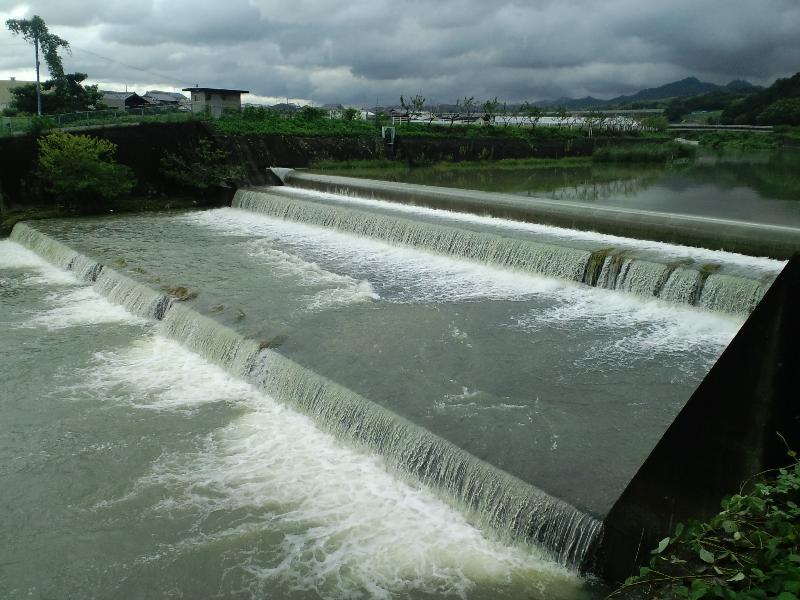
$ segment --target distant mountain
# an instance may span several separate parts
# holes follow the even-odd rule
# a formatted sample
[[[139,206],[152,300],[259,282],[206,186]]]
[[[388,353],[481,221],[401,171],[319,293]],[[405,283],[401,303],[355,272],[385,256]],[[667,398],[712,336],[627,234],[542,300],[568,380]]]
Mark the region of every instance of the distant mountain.
[[[749,82],[745,80],[735,80],[730,82],[724,86],[726,89],[736,91],[745,90],[749,90],[758,88],[761,86],[755,86]]]
[[[800,127],[800,71],[791,77],[776,80],[770,87],[749,95],[737,102],[731,104],[723,110],[720,121],[724,124],[792,125]]]
[[[605,100],[588,96],[584,98],[576,99],[563,97],[556,100],[540,101],[537,105],[556,106],[563,106],[571,110],[585,110],[604,107],[614,107],[639,102],[663,100],[679,97],[694,96],[720,90],[737,91],[756,88],[750,83],[743,80],[736,80],[722,86],[707,82],[703,82],[694,77],[687,78],[657,87],[645,89],[631,95],[624,95]]]

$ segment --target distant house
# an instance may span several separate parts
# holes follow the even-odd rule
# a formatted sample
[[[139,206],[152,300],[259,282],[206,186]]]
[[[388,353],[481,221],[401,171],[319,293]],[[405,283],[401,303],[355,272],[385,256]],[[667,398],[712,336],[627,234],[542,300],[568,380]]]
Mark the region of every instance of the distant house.
[[[114,109],[123,110],[145,106],[151,106],[150,102],[134,92],[127,92],[109,91],[101,90],[100,92],[103,96],[103,101],[109,108]]]
[[[328,103],[321,106],[320,109],[326,110],[331,118],[341,118],[345,110],[343,105],[334,103]]]
[[[25,81],[17,80],[13,77],[8,80],[0,80],[0,110],[2,110],[9,107],[14,98],[11,92],[12,89],[29,84],[36,84],[32,81]]]
[[[397,123],[410,122],[410,116],[408,110],[404,109],[393,108],[390,112],[390,116],[393,123]]]
[[[189,98],[183,94],[176,92],[168,92],[156,90],[152,90],[145,93],[142,97],[153,105],[160,106],[170,106],[178,108],[184,107],[187,111],[191,106],[191,102]]]
[[[198,113],[207,112],[216,118],[220,117],[226,110],[235,111],[241,111],[241,94],[249,93],[250,91],[213,88],[193,87],[195,88],[184,88],[183,91],[191,92],[191,106],[192,112]]]

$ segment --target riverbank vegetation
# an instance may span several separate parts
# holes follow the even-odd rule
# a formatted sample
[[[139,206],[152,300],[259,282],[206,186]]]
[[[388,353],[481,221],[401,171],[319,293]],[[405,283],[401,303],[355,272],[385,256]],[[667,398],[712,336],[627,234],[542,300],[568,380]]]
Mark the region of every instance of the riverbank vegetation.
[[[663,539],[653,551],[649,565],[641,568],[638,576],[629,578],[610,598],[629,599],[717,598],[733,600],[758,600],[762,599],[797,600],[800,596],[800,463],[795,452],[790,451],[791,465],[760,474],[751,482],[746,482],[738,493],[723,500],[721,512],[707,521],[694,521],[676,526],[673,534]]]
[[[130,167],[116,163],[115,156],[118,146],[105,139],[82,135],[74,135],[62,132],[54,132],[39,140],[39,154],[36,175],[46,190],[62,200],[68,208],[93,211],[100,207],[104,201],[126,195],[132,190],[137,182]]]
[[[693,145],[682,144],[670,141],[658,144],[639,144],[609,145],[596,147],[592,155],[593,160],[599,162],[657,163],[666,163],[681,159],[690,159],[695,157],[696,149]]]
[[[421,168],[440,170],[507,170],[530,169],[558,167],[565,168],[577,166],[586,166],[591,164],[592,157],[565,157],[552,159],[548,158],[541,159],[537,158],[465,161],[456,162],[446,161],[432,163]],[[335,170],[339,171],[368,169],[405,170],[409,168],[408,164],[402,161],[383,159],[375,160],[348,160],[344,161],[324,160],[313,163],[310,168],[317,170]]]
[[[382,126],[394,126],[396,135],[400,137],[429,138],[482,138],[493,137],[531,139],[566,139],[580,137],[642,137],[665,138],[663,131],[613,128],[601,114],[581,126],[567,117],[563,115],[563,124],[558,126],[545,126],[538,124],[539,119],[526,120],[515,123],[497,121],[484,125],[473,122],[469,124],[455,120],[445,124],[429,122],[398,122],[394,124],[389,116],[380,112],[375,116],[364,120],[357,111],[346,112],[339,117],[332,118],[326,110],[306,106],[292,114],[260,107],[247,107],[240,113],[227,114],[211,124],[218,133],[230,135],[258,134],[317,137],[340,136],[380,136]]]
[[[101,208],[92,214],[97,216],[128,213],[158,212],[188,210],[211,207],[217,207],[225,205],[224,199],[218,197],[200,198],[196,196],[147,196],[131,195],[110,200]],[[7,210],[0,214],[0,238],[8,237],[17,222],[24,221],[74,217],[79,211],[62,206],[40,205],[12,208]],[[80,212],[80,216],[86,216],[84,212]]]

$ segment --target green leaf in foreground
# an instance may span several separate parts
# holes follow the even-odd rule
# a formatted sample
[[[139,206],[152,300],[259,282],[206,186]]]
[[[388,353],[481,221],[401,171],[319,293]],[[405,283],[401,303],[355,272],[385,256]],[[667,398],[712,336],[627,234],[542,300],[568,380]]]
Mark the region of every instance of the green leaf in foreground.
[[[707,563],[712,564],[715,562],[715,558],[714,554],[710,552],[705,549],[700,549],[699,553],[698,553],[701,560]]]

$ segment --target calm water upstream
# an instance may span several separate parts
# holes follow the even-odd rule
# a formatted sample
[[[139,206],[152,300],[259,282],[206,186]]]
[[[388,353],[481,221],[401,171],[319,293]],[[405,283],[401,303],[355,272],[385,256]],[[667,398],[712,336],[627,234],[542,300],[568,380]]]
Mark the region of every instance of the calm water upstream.
[[[718,217],[800,227],[800,149],[786,149],[776,153],[724,154],[704,154],[691,164],[668,167],[661,166],[596,163],[588,166],[527,168],[417,168],[405,170],[351,169],[323,171],[329,174],[391,180],[422,184],[511,193],[630,208]]]

